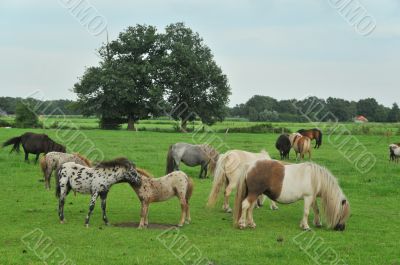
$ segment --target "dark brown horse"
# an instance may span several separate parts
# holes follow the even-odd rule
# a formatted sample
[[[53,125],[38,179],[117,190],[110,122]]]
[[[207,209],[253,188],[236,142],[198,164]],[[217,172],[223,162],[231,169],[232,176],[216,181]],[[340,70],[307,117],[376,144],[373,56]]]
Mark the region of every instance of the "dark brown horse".
[[[3,147],[10,145],[14,145],[10,152],[14,151],[19,152],[21,143],[25,153],[25,161],[29,162],[29,153],[36,154],[36,158],[35,163],[37,163],[40,154],[43,153],[48,154],[46,153],[53,151],[66,153],[66,148],[62,145],[55,142],[51,139],[45,134],[39,134],[28,132],[20,136],[12,138],[7,141],[3,143]]]
[[[315,144],[314,148],[318,148],[317,149],[321,146],[322,142],[322,134],[321,130],[320,130],[316,128],[315,128],[307,130],[303,129],[296,131],[304,136],[306,136],[312,140],[314,139],[316,140],[316,144]]]

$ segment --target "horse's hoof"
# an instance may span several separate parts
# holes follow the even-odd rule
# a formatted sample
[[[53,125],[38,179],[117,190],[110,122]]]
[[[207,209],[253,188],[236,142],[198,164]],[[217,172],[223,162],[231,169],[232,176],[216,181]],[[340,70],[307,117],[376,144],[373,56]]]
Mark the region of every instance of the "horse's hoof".
[[[63,219],[61,222],[60,220],[60,224],[64,224],[65,222]]]
[[[229,208],[225,210],[227,214],[228,213],[231,213],[233,211],[231,210],[233,209]]]
[[[317,228],[321,228],[322,226],[322,224],[320,223],[314,223],[315,227]]]
[[[252,229],[256,228],[256,224],[254,223],[252,224],[247,225],[251,228],[254,228]]]
[[[190,224],[190,222],[191,221],[187,220],[186,219],[185,224]]]
[[[183,227],[183,224],[178,224],[177,227],[181,227],[179,228]]]
[[[85,224],[85,227],[88,228],[89,228],[89,224]]]
[[[270,206],[270,208],[272,211],[279,210],[279,207],[277,206]]]

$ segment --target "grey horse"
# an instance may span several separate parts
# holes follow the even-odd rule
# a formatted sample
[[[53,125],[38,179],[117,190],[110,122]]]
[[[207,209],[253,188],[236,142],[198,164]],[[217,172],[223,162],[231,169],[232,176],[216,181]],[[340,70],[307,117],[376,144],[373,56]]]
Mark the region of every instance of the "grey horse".
[[[196,145],[185,143],[177,143],[170,146],[168,152],[167,156],[167,160],[166,173],[168,174],[174,171],[179,170],[179,166],[181,161],[188,166],[192,167],[200,165],[201,167],[199,178],[206,178],[207,174],[208,166],[212,174],[215,168],[216,163],[218,159],[219,153],[212,147],[206,144]]]

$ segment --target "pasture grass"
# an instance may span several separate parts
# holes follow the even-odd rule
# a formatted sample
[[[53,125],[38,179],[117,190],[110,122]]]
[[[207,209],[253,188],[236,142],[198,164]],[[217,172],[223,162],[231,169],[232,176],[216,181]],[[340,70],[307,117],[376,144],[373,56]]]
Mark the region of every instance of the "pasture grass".
[[[307,251],[302,250],[294,240],[302,232],[299,228],[299,222],[302,216],[303,203],[299,202],[289,205],[280,205],[279,211],[269,211],[267,201],[263,208],[254,211],[257,228],[242,231],[232,228],[232,216],[221,211],[221,199],[213,210],[205,206],[211,186],[212,179],[198,180],[199,168],[181,167],[194,179],[195,187],[191,203],[192,223],[179,230],[180,235],[184,235],[189,241],[180,249],[175,246],[175,253],[186,250],[190,246],[194,246],[213,264],[317,264],[307,254],[317,257],[318,264],[323,264],[324,250],[330,250],[332,260],[337,257],[345,264],[400,264],[399,230],[400,226],[400,164],[389,164],[387,142],[378,136],[357,136],[358,140],[376,157],[377,161],[372,170],[364,174],[357,171],[354,165],[346,160],[336,148],[328,143],[328,136],[320,149],[313,152],[313,161],[329,168],[337,177],[351,204],[352,214],[344,232],[336,232],[325,227],[318,229],[312,226],[312,212],[310,216],[310,225],[319,241]],[[84,227],[84,219],[88,210],[89,196],[70,193],[65,206],[66,225],[59,224],[57,214],[58,203],[54,193],[54,176],[51,191],[45,191],[39,166],[34,164],[32,154],[30,164],[23,162],[23,154],[9,153],[10,147],[0,149],[0,264],[43,264],[40,258],[44,246],[37,246],[38,257],[35,252],[21,241],[22,237],[37,228],[44,232],[44,237],[52,238],[48,250],[60,248],[72,264],[182,264],[157,238],[164,230],[156,229],[139,230],[131,227],[104,226],[101,217],[100,200],[96,205],[89,229]],[[80,145],[86,136],[109,159],[119,156],[126,156],[158,177],[164,174],[166,153],[169,145],[178,142],[193,142],[192,134],[88,130],[78,137],[67,137],[60,142],[68,142],[69,151],[84,151]],[[111,224],[139,221],[140,205],[135,193],[127,184],[119,184],[112,187],[108,197],[108,215]],[[221,151],[229,149],[240,149],[257,152],[264,148],[275,158],[279,156],[274,146],[277,134],[239,134],[217,134],[226,144]],[[149,223],[168,224],[177,224],[181,209],[175,197],[167,202],[150,204]],[[0,129],[0,142],[28,131],[47,134],[55,140],[60,132],[50,130]],[[322,242],[321,249],[316,248],[318,242]],[[51,265],[51,255],[46,261]]]

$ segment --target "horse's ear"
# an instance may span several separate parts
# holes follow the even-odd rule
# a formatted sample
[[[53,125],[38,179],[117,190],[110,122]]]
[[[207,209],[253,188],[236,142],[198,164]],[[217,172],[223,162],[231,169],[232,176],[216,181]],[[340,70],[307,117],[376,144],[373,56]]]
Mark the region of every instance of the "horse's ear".
[[[343,199],[342,202],[342,207],[345,203],[346,205],[347,200],[345,199]]]

